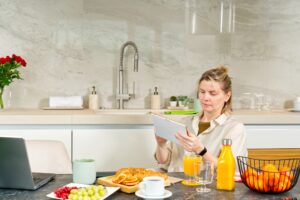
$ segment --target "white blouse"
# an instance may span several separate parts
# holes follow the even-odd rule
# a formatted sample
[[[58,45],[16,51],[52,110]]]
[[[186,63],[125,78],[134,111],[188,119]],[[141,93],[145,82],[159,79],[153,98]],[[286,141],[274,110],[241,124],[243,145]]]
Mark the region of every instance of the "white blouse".
[[[197,136],[202,143],[207,149],[207,151],[213,155],[214,157],[218,157],[221,151],[222,147],[222,139],[227,138],[232,140],[232,150],[234,157],[239,156],[247,156],[246,135],[245,128],[243,123],[239,122],[230,115],[226,114],[223,114],[214,120],[210,122],[210,127],[203,132]],[[183,156],[187,153],[182,146],[172,142],[168,141],[167,145],[169,152],[169,157],[167,163],[159,166],[169,172],[183,172]],[[198,132],[199,116],[191,116],[183,118],[182,123],[186,124],[191,133],[197,135]],[[238,171],[238,167],[236,165],[236,171]]]

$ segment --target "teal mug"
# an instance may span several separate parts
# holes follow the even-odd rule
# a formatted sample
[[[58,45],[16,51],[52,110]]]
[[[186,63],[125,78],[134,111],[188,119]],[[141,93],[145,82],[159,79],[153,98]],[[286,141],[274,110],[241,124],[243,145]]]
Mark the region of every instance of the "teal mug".
[[[87,184],[92,184],[95,182],[96,178],[96,165],[95,160],[91,159],[82,159],[78,160],[74,160],[73,163],[73,181],[74,183]]]

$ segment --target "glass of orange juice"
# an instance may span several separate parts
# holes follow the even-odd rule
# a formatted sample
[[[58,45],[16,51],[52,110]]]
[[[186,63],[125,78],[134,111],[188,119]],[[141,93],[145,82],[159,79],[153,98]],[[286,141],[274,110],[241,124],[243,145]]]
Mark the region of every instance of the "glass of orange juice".
[[[198,183],[195,179],[195,174],[199,174],[196,172],[200,171],[200,167],[199,168],[195,168],[195,166],[200,166],[201,166],[202,158],[201,156],[193,154],[189,155],[184,155],[183,159],[183,163],[184,173],[186,177],[186,179],[182,181],[182,184],[190,186],[195,186],[199,185],[199,181]],[[198,165],[195,164],[198,163]]]

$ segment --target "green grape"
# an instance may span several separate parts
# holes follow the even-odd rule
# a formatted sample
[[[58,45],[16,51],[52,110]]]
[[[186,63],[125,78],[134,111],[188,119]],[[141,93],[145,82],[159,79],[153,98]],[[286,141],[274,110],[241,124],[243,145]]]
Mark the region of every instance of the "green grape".
[[[82,195],[85,190],[84,188],[80,188],[79,190],[78,188],[78,195],[81,196],[82,196]]]
[[[73,194],[72,200],[78,200],[78,195],[77,194]]]
[[[105,192],[103,191],[99,191],[98,193],[101,197],[105,195]]]
[[[78,196],[78,200],[83,200],[83,196]]]
[[[94,190],[93,189],[89,189],[88,191],[88,195],[91,196],[95,195],[94,194]]]
[[[78,193],[78,189],[73,189],[69,192],[72,194],[77,194]]]
[[[97,193],[95,193],[94,197],[96,197],[96,199],[100,199],[102,197]]]
[[[90,186],[86,186],[88,187],[85,187],[86,192],[87,191],[92,189],[92,187]]]
[[[88,195],[87,191],[83,191],[82,196],[88,196]]]
[[[96,185],[98,186],[92,185],[94,186],[89,186],[84,188],[74,189],[71,190],[69,195],[68,198],[70,200],[98,200],[106,194],[106,192],[107,192],[105,187],[101,185]]]
[[[104,186],[103,185],[99,185],[98,188],[99,189],[104,189]]]

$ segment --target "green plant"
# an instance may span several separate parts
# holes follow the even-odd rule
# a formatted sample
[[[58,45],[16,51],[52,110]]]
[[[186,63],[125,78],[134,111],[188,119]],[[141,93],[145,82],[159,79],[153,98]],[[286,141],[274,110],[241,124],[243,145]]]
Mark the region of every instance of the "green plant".
[[[179,96],[177,97],[178,101],[182,101],[183,102],[187,101],[188,97],[186,96]]]
[[[177,101],[177,100],[176,96],[171,96],[170,99],[170,101]]]
[[[192,98],[188,98],[187,102],[190,103],[194,103],[194,98],[190,97]]]

